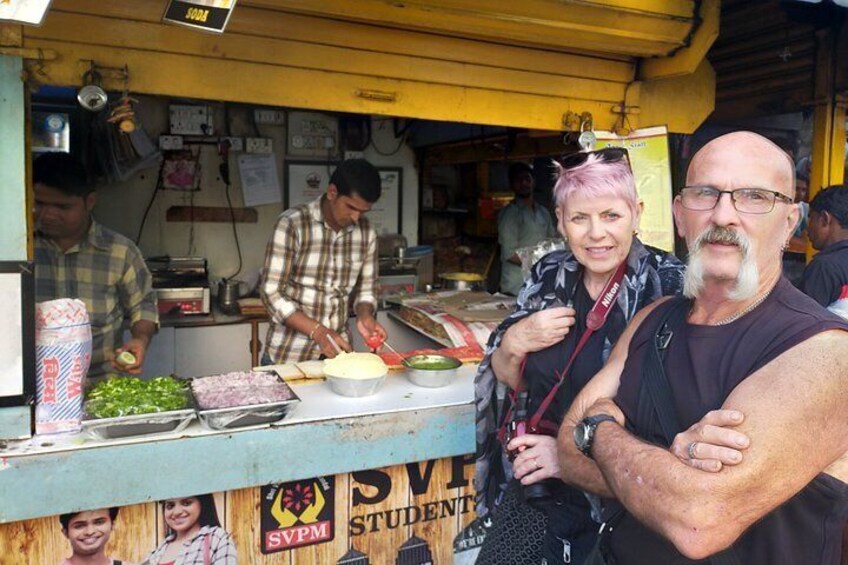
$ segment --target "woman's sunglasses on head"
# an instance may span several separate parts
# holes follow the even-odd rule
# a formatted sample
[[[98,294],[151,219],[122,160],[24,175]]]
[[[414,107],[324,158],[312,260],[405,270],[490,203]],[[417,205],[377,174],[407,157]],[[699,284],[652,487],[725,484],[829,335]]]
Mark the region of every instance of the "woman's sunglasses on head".
[[[617,147],[608,147],[599,150],[584,152],[578,152],[567,154],[561,157],[559,161],[562,167],[566,169],[570,169],[575,168],[585,163],[590,155],[596,155],[601,161],[610,162],[614,162],[624,160],[630,165],[628,150]]]

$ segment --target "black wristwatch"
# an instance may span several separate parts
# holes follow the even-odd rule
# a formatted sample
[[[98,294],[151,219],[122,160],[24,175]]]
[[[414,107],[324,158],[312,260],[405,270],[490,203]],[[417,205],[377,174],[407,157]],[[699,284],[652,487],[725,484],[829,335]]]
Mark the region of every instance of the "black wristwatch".
[[[592,460],[591,450],[593,446],[596,429],[600,423],[605,421],[616,422],[615,418],[607,414],[598,414],[596,415],[587,417],[581,420],[573,429],[573,437],[575,445],[579,451]]]

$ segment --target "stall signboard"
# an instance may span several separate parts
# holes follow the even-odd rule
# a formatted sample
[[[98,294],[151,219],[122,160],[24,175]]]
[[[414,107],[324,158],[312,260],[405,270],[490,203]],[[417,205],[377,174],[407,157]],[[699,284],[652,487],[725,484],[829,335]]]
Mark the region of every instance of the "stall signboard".
[[[181,519],[178,511],[173,519],[169,509],[196,501],[205,517],[214,512],[220,525],[206,529],[214,532],[215,554],[235,557],[237,563],[361,565],[429,565],[435,563],[452,563],[459,556],[471,555],[482,534],[474,527],[473,454],[247,488],[210,495],[201,495],[121,507],[105,541],[105,555],[124,562],[141,563],[155,552],[163,550],[170,521]],[[73,548],[63,531],[58,516],[0,524],[0,548],[17,548],[3,555],[3,565],[27,565],[31,563],[60,563],[71,556]],[[98,513],[108,516],[107,509],[98,509]],[[93,514],[79,519],[97,518]],[[296,455],[291,465],[298,465]]]
[[[223,32],[235,7],[236,0],[171,0],[163,17],[163,21],[219,33]]]
[[[25,24],[34,25],[40,25],[50,5],[52,0],[0,0],[0,22],[5,21],[12,21]]]
[[[607,147],[622,147],[627,148],[640,199],[644,204],[639,231],[639,238],[644,243],[671,252],[674,248],[674,226],[672,212],[672,188],[668,133],[666,126],[660,126],[635,130],[626,136],[619,136],[612,132],[596,131],[597,140],[595,150]]]

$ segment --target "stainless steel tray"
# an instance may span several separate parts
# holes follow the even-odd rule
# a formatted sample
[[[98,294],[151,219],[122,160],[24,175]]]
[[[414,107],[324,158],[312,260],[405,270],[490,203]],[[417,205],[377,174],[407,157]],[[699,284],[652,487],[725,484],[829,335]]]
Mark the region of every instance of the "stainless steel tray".
[[[210,429],[217,430],[222,430],[273,423],[282,420],[300,402],[300,398],[291,390],[292,398],[280,402],[204,410],[198,410],[197,413],[201,424]]]
[[[111,439],[174,432],[184,429],[195,417],[195,410],[192,405],[184,409],[164,412],[158,412],[111,418],[99,418],[83,419],[82,424],[83,431],[94,437],[102,439]]]

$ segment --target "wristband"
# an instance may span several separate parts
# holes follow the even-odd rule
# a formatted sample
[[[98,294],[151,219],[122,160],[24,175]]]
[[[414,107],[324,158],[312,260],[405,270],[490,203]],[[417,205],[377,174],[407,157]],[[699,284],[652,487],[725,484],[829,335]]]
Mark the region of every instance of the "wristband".
[[[310,332],[308,336],[310,340],[314,340],[314,335],[320,326],[321,328],[321,324],[322,323],[318,322],[316,324]]]

